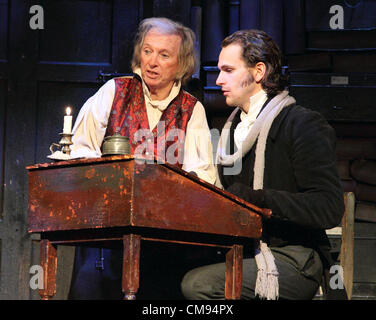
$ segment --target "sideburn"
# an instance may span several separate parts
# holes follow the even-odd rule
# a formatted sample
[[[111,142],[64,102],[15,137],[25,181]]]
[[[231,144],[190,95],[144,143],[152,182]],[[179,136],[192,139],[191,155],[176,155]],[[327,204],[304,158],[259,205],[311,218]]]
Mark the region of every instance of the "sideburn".
[[[245,88],[251,85],[254,81],[254,77],[250,74],[241,82],[241,87],[244,88]]]

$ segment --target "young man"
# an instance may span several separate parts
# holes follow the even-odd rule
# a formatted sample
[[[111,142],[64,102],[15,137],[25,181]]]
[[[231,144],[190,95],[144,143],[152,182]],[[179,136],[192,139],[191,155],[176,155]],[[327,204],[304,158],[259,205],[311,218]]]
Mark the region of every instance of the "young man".
[[[344,210],[343,194],[336,168],[334,131],[319,114],[297,105],[294,98],[288,95],[281,71],[281,53],[274,41],[263,31],[254,30],[236,31],[224,40],[218,62],[219,74],[216,85],[221,86],[227,105],[237,107],[228,119],[222,132],[217,154],[219,178],[224,189],[260,207],[273,209],[271,219],[263,219],[263,233],[254,256],[243,260],[242,299],[264,298],[269,299],[312,299],[317,291],[322,279],[323,273],[332,263],[329,251],[330,245],[325,233],[325,229],[334,227],[340,223]],[[220,263],[194,269],[185,275],[182,284],[183,293],[187,299],[223,299],[225,283],[225,263]],[[223,150],[231,150],[230,154],[226,154]]]
[[[155,156],[190,172],[194,172],[198,177],[211,183],[215,181],[216,173],[212,158],[212,150],[209,129],[203,105],[194,97],[182,89],[182,83],[188,80],[195,71],[194,34],[192,30],[180,24],[165,18],[149,18],[141,22],[136,38],[132,62],[133,76],[112,79],[102,86],[97,93],[84,104],[77,118],[73,131],[72,157],[100,157],[103,138],[117,133],[130,138],[131,153],[149,159]],[[99,249],[79,248],[76,252],[75,268],[70,295],[70,299],[114,299],[121,298],[121,250],[103,250],[104,270],[95,268],[95,262],[100,259]]]

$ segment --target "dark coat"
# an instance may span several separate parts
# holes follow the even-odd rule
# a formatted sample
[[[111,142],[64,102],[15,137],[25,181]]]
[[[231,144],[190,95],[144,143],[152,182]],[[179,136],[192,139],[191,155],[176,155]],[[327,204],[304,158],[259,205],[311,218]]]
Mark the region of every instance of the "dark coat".
[[[223,175],[223,167],[219,167],[221,182],[225,189],[260,207],[272,209],[272,215],[271,219],[263,219],[263,239],[271,246],[278,247],[297,244],[312,248],[320,254],[324,267],[328,267],[331,263],[330,252],[330,244],[326,235],[325,230],[339,225],[344,212],[344,203],[343,192],[337,170],[335,150],[335,133],[333,129],[319,113],[315,112],[294,104],[283,109],[273,122],[267,140],[265,155],[264,190],[256,194],[252,191],[253,181],[253,171],[255,156],[255,145],[243,158],[241,174],[235,175]],[[235,129],[240,120],[240,111],[233,121],[231,130]],[[232,132],[230,141],[232,150],[234,142]]]

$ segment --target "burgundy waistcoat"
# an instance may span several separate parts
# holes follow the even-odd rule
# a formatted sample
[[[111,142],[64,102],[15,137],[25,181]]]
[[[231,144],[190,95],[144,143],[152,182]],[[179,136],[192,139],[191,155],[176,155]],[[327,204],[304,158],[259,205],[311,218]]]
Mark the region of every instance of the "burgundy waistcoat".
[[[170,163],[182,167],[185,136],[187,124],[192,114],[197,99],[188,93],[181,89],[178,95],[174,98],[163,112],[161,117],[158,123],[154,129],[150,131],[141,80],[137,74],[132,77],[125,77],[115,78],[115,95],[109,118],[105,136],[110,136],[116,133],[129,138],[131,147],[131,151],[133,155],[150,160],[155,156],[158,161]]]

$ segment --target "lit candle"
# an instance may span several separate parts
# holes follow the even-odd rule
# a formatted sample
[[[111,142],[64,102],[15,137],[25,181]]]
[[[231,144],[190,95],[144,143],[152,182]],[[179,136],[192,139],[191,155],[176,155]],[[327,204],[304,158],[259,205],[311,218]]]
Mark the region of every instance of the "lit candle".
[[[64,116],[64,120],[63,133],[70,134],[71,132],[72,126],[72,122],[71,109],[72,108],[68,107],[66,109],[66,115]]]

